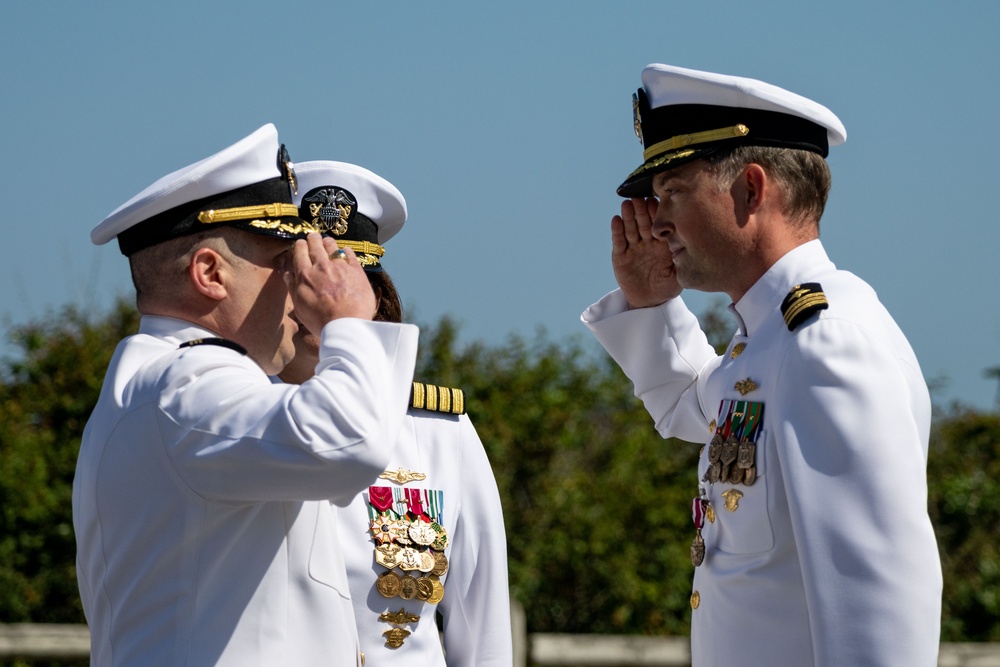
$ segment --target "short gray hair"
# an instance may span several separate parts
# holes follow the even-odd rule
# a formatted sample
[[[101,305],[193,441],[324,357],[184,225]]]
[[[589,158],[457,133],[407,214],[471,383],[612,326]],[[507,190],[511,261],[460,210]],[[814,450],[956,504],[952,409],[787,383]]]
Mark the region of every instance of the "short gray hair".
[[[824,158],[818,154],[810,151],[797,149],[759,146],[743,146],[712,154],[705,158],[720,178],[731,182],[749,164],[758,164],[777,182],[784,195],[782,209],[787,216],[803,224],[814,223],[818,225],[824,211],[832,181],[829,168]]]

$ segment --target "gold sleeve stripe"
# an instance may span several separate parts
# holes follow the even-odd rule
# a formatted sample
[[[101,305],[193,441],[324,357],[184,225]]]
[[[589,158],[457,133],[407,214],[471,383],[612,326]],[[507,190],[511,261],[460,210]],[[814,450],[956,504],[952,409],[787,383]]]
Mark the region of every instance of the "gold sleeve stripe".
[[[410,406],[415,409],[420,409],[451,414],[463,414],[465,410],[464,392],[460,389],[445,387],[413,381]]]

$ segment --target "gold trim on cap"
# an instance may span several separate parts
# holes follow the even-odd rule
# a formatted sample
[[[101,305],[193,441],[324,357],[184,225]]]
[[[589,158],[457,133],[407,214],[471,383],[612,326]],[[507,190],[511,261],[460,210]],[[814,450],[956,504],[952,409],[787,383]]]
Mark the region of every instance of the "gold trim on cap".
[[[249,222],[250,226],[258,229],[273,230],[277,230],[288,234],[295,235],[315,232],[319,234],[321,230],[312,224],[301,220],[296,224],[290,224],[280,219],[256,219]]]
[[[678,135],[657,143],[644,150],[644,161],[668,151],[683,148],[687,146],[721,140],[746,136],[749,132],[749,128],[742,123],[729,127],[688,134]]]
[[[292,204],[280,203],[273,203],[224,209],[203,211],[199,213],[198,220],[204,224],[221,223],[263,217],[273,218],[284,217],[298,217],[298,208]]]
[[[359,241],[341,240],[337,240],[338,247],[345,248],[350,248],[356,252],[380,257],[384,255],[385,251],[384,247],[378,244],[367,241]]]

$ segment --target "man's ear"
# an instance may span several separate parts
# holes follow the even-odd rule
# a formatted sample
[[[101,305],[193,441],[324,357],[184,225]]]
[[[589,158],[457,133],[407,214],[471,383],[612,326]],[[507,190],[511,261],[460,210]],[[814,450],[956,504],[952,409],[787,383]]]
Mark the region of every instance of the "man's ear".
[[[766,199],[774,194],[772,184],[763,168],[759,164],[751,163],[744,170],[743,175],[746,212],[751,215],[757,213]]]
[[[225,263],[221,255],[211,248],[201,247],[194,252],[189,263],[188,272],[189,277],[196,291],[210,299],[221,300],[227,296],[227,290],[224,278],[224,271]]]

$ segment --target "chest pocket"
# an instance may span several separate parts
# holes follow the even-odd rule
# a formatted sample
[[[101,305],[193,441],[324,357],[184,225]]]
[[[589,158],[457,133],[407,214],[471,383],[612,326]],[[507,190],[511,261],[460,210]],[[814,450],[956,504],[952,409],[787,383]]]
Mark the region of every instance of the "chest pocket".
[[[336,522],[337,518],[336,509],[324,503],[317,503],[319,507],[309,559],[309,576],[314,580],[336,590],[344,599],[350,599],[346,570],[341,549],[338,543],[337,528]]]
[[[715,521],[705,526],[704,535],[708,548],[731,554],[745,555],[767,552],[773,548],[774,542],[771,518],[768,511],[768,491],[767,456],[768,432],[762,429],[757,438],[755,456],[756,477],[751,485],[721,481],[711,484],[707,492],[713,508]],[[700,466],[701,474],[705,474],[707,458],[703,456]]]

